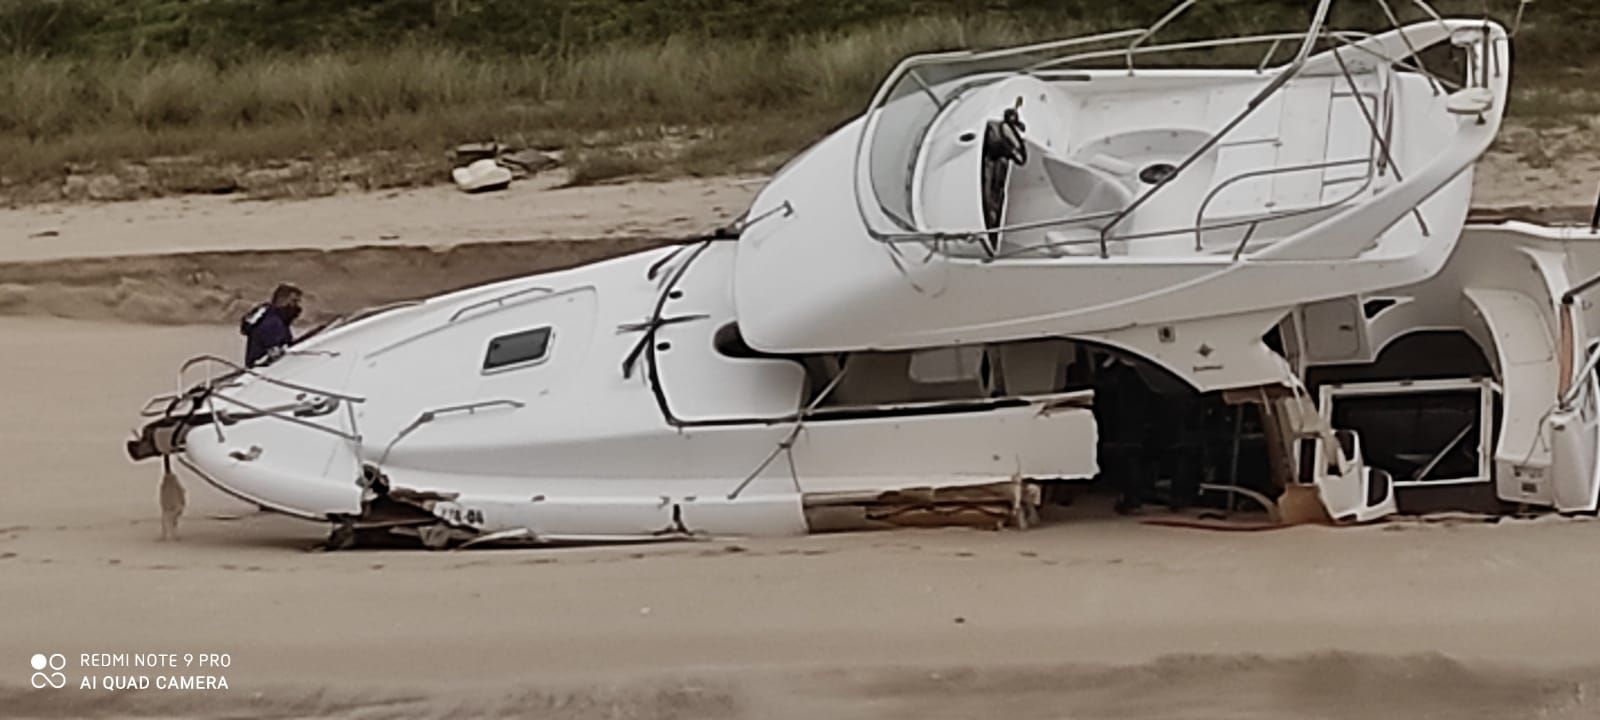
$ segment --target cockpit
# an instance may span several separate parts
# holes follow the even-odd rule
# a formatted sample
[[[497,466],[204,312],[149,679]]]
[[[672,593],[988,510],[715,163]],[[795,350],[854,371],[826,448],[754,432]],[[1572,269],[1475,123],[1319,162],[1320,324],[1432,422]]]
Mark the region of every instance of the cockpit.
[[[857,206],[870,235],[883,242],[928,244],[948,256],[986,260],[1129,256],[1233,256],[1259,250],[1340,213],[1404,179],[1403,164],[1419,165],[1430,156],[1425,144],[1447,137],[1445,104],[1408,100],[1423,90],[1476,91],[1489,84],[1489,31],[1459,23],[1422,23],[1381,35],[1323,28],[1328,3],[1322,3],[1309,31],[1158,45],[1145,43],[1160,26],[988,53],[949,53],[911,58],[899,66],[875,96],[857,153]],[[1259,67],[1215,70],[1135,68],[1135,60],[1151,52],[1267,45]],[[1412,57],[1423,48],[1444,41],[1468,49],[1463,82],[1446,84]],[[1399,114],[1407,109],[1439,127],[1397,136]],[[1273,66],[1279,48],[1299,45],[1300,51]],[[1128,68],[1106,69],[1104,64],[1122,60]]]

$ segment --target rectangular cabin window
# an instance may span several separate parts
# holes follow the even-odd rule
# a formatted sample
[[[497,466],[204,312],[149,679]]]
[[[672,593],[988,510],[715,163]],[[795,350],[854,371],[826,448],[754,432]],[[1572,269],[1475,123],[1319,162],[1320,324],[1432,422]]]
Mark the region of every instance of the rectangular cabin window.
[[[489,372],[512,369],[540,363],[548,357],[553,328],[547,326],[539,328],[500,336],[490,341],[483,364],[483,372]]]

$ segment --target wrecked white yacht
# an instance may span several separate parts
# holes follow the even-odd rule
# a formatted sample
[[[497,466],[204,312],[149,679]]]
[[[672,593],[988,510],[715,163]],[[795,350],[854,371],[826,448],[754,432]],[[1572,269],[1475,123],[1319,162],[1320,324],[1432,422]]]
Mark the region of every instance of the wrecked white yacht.
[[[1331,521],[1366,521],[1404,509],[1503,502],[1579,513],[1596,509],[1597,426],[1594,345],[1600,317],[1566,291],[1600,265],[1594,234],[1522,225],[1467,226],[1473,165],[1497,135],[1511,72],[1508,32],[1490,20],[1436,18],[1375,34],[1326,28],[1332,0],[1321,0],[1305,33],[1157,44],[1152,37],[1195,2],[1186,0],[1154,26],[1003,51],[915,56],[897,66],[863,115],[801,154],[769,182],[731,234],[369,311],[335,322],[268,367],[248,370],[218,357],[194,358],[181,369],[177,393],[152,400],[128,452],[136,459],[163,457],[228,493],[267,509],[334,524],[337,545],[364,531],[412,535],[432,547],[485,541],[560,542],[633,541],[691,536],[789,534],[860,525],[1025,520],[1055,483],[1090,480],[1100,472],[1093,378],[1105,357],[1130,362],[1188,431],[1198,488],[1271,500],[1296,488],[1317,496]],[[1149,68],[1149,57],[1254,48],[1260,61],[1225,69]]]

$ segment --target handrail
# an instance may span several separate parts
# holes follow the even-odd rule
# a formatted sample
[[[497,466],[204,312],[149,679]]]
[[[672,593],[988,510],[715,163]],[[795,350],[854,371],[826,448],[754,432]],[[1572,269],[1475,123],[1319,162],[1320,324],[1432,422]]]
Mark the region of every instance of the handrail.
[[[1322,211],[1343,205],[1366,190],[1370,185],[1370,172],[1367,182],[1353,193],[1335,202],[1283,212],[1273,212],[1201,226],[1197,228],[1188,227],[1157,230],[1119,237],[1118,242],[1129,242],[1154,239],[1161,237],[1244,227]],[[1094,245],[1100,242],[1096,239],[1072,240],[1023,246],[1011,251],[997,254],[989,260],[1007,259],[1035,251],[1079,245]],[[1236,251],[1234,259],[1239,259]]]
[[[1197,250],[1201,249],[1203,233],[1207,230],[1219,228],[1205,226],[1203,219],[1204,209],[1222,188],[1245,178],[1308,169],[1317,169],[1318,165],[1296,168],[1276,168],[1239,175],[1229,179],[1215,188],[1202,204],[1201,209],[1197,214],[1196,226],[1193,230],[1196,236]],[[1269,213],[1248,223],[1252,229],[1245,236],[1232,257],[1236,260],[1240,257],[1245,246],[1259,223],[1323,210],[1342,205],[1360,194],[1360,191],[1333,203],[1327,203],[1308,209],[1285,213]],[[1382,151],[1383,164],[1394,168],[1398,179],[1402,179],[1389,151],[1387,138],[1382,137],[1364,103],[1362,103],[1363,114],[1373,132],[1374,140]],[[1372,183],[1371,157],[1364,160],[1354,160],[1320,164],[1321,167],[1333,167],[1346,164],[1367,163],[1369,168],[1363,190]],[[1357,92],[1347,67],[1338,54],[1338,48],[1334,48],[1332,52],[1353,92]],[[1428,227],[1418,209],[1413,211],[1424,234],[1428,234]],[[1173,234],[1167,231],[1154,234],[1144,234],[1121,238],[1127,240]],[[1102,257],[1108,257],[1108,248],[1102,244]],[[1339,40],[1347,47],[1360,47],[1343,40]],[[1392,87],[1385,89],[1386,100]],[[1222,134],[1229,132],[1233,128],[1225,128]],[[1152,194],[1159,186],[1146,194]],[[1259,97],[1265,97],[1265,91]]]
[[[1561,295],[1559,302],[1560,325],[1558,346],[1559,360],[1558,394],[1557,399],[1562,408],[1568,408],[1576,395],[1571,391],[1581,375],[1571,373],[1573,355],[1575,351],[1576,322],[1574,305],[1578,296],[1600,285],[1600,274],[1596,274],[1574,285]]]
[[[1397,32],[1402,42],[1410,53],[1409,57],[1415,58],[1422,74],[1428,79],[1435,96],[1439,95],[1442,87],[1433,73],[1428,70],[1418,51],[1402,27],[1398,18],[1387,0],[1377,0],[1391,25]]]
[[[1531,0],[1520,0],[1514,22],[1513,28],[1509,36],[1515,38],[1520,31],[1523,22],[1525,7],[1533,1]]]
[[[364,397],[329,391],[274,378],[215,355],[198,355],[182,363],[177,373],[180,390],[176,393],[157,397],[148,401],[140,414],[148,417],[149,408],[155,403],[163,400],[169,403],[191,395],[195,388],[183,389],[185,372],[199,365],[220,365],[233,371],[219,378],[208,377],[198,387],[204,390],[200,397],[216,421],[209,423],[217,435],[219,443],[225,440],[220,419],[223,413],[214,406],[217,400],[244,408],[261,417],[269,417],[330,434],[358,445],[361,441],[354,406],[367,401]],[[242,375],[251,377],[267,384],[343,402],[352,431],[346,432],[284,414],[286,410],[291,413],[306,406],[306,402],[280,408],[263,408],[219,392],[223,387],[234,387],[239,384],[236,379]]]
[[[1316,206],[1281,212],[1274,212],[1202,226],[1198,230],[1203,232],[1249,226],[1322,211],[1341,206],[1364,193],[1370,186],[1375,174],[1368,172],[1365,177],[1365,182],[1353,192],[1337,201]],[[998,254],[991,260],[1015,257],[1028,252],[1066,246],[1098,244],[1099,239],[1087,240],[1077,240],[1031,245],[1019,248],[1015,251]],[[1184,227],[1150,231],[1118,237],[1118,242],[1131,242],[1181,234],[1185,235],[1195,232],[1195,228]],[[1234,253],[1233,259],[1238,260],[1242,248]]]
[[[428,416],[428,422],[440,415],[451,414],[459,412],[475,413],[477,410],[503,406],[518,409],[525,407],[526,403],[517,400],[507,399],[496,399],[443,407],[426,411],[421,415]]]
[[[411,299],[391,302],[361,309],[342,317],[338,318],[323,329],[325,331],[370,318],[397,309],[422,304],[424,300]]]
[[[1312,24],[1305,34],[1301,47],[1293,61],[1248,102],[1244,110],[1187,157],[1169,174],[1151,188],[1143,193],[1100,231],[1101,258],[1109,258],[1107,243],[1111,231],[1163,189],[1217,145],[1228,135],[1252,115],[1265,101],[1284,87],[1303,67],[1324,27],[1332,0],[1319,0]]]
[[[1266,222],[1315,213],[1343,206],[1366,192],[1372,185],[1377,175],[1373,170],[1373,166],[1369,164],[1361,186],[1346,196],[1330,203],[1325,203],[1318,206],[1280,213],[1268,213],[1266,217],[1258,218],[1255,222]],[[1242,255],[1251,236],[1247,234],[1235,249],[1232,258],[1236,262]]]
[[[1130,76],[1134,75],[1134,60],[1135,50],[1156,33],[1194,5],[1198,0],[1183,0],[1133,41],[1129,45],[1126,50],[1126,57],[1127,69]]]
[[[479,410],[494,407],[508,407],[519,410],[527,405],[522,401],[506,399],[489,400],[443,407],[423,411],[390,441],[376,463],[381,467],[394,447],[403,439],[420,427],[435,420],[442,415],[463,412],[474,414]]]
[[[1339,53],[1339,47],[1334,47],[1331,52],[1366,122],[1374,140],[1382,152],[1383,163],[1394,172],[1397,181],[1405,182],[1400,166],[1395,161],[1387,138],[1364,101],[1347,64]],[[1417,221],[1423,236],[1430,237],[1431,231],[1424,218],[1419,207],[1414,206],[1411,211]],[[1391,90],[1386,87],[1386,93]]]
[[[1600,233],[1600,197],[1597,197],[1595,207],[1589,227],[1590,234],[1595,234]]]
[[[1041,51],[1091,44],[1136,36],[1144,31],[1138,28],[1087,36],[1070,38],[984,52],[957,51],[916,55],[903,59],[877,89],[868,105],[865,115],[866,125],[858,137],[853,155],[855,159],[857,171],[852,174],[852,188],[858,215],[870,234],[876,236],[862,201],[860,165],[864,152],[868,146],[867,139],[875,135],[879,119],[878,111],[887,103],[891,92],[898,88],[901,80],[917,68],[942,62],[974,62],[1004,57],[1025,55]],[[882,200],[877,200],[878,209],[897,225],[912,229],[898,214],[883,205]],[[873,196],[876,200],[879,195],[874,188]],[[870,170],[867,181],[872,182]]]
[[[1035,221],[1031,224],[1007,225],[991,229],[975,230],[912,230],[908,232],[884,232],[873,228],[871,223],[861,214],[869,235],[881,242],[922,242],[955,238],[966,238],[992,232],[1000,233],[1081,222],[1090,218],[1075,216],[1049,221]],[[1279,33],[1241,37],[1199,40],[1140,47],[1133,51],[1137,54],[1150,54],[1197,49],[1256,44],[1303,38],[1303,33]],[[1081,61],[1122,56],[1127,50],[1105,50],[1066,56],[1038,63],[1025,68],[1021,71],[1045,79],[1052,79],[1063,71],[1055,68]],[[1376,53],[1353,43],[1351,38],[1369,38],[1371,34],[1355,31],[1333,31],[1330,36],[1346,44],[1376,55]],[[955,97],[973,88],[990,84],[1015,73],[1000,71],[994,79],[969,82],[951,96]],[[857,159],[859,167],[860,149],[876,127],[876,118],[872,118],[858,143]],[[880,202],[880,209],[898,224],[907,227],[894,212],[882,207]],[[875,111],[882,102],[875,100],[870,109]],[[1117,213],[1111,210],[1106,216],[1113,216]],[[861,180],[857,172],[856,183]],[[885,88],[892,84],[886,81]]]
[[[1134,51],[1137,55],[1154,54],[1192,50],[1255,45],[1270,42],[1278,44],[1285,40],[1298,40],[1304,38],[1304,33],[1294,32],[1290,33],[1271,33],[1236,37],[1193,40],[1141,47]],[[1076,64],[1085,61],[1111,58],[1122,56],[1126,50],[1101,50],[1079,53],[1050,59],[1025,68],[1024,72],[1035,74],[1043,70]],[[1325,34],[1329,37],[1350,44],[1350,38],[1368,39],[1374,36],[1369,32],[1352,30],[1334,30]]]
[[[1345,205],[1371,187],[1375,174],[1372,163],[1374,159],[1371,155],[1364,159],[1354,159],[1325,163],[1332,167],[1365,163],[1368,167],[1360,187],[1351,193],[1334,201],[1288,211],[1273,211],[1214,224],[1205,224],[1203,217],[1197,214],[1196,226],[1157,230],[1123,236],[1118,240],[1125,242],[1192,233],[1199,237],[1205,232],[1257,225],[1262,223],[1319,212]],[[1114,215],[1115,210],[1042,221],[1035,221],[1007,227],[1012,230],[1037,229],[1059,225],[1077,224]],[[1070,246],[1099,243],[1095,240],[1075,240],[1037,244],[1020,247],[1013,251],[995,254],[990,260],[1006,259],[1034,251]],[[1247,177],[1314,169],[1319,166],[1276,168],[1234,176],[1214,190],[1213,195],[1224,186]],[[911,236],[888,242],[927,242],[929,238],[922,236]],[[1234,261],[1239,258],[1243,250],[1243,242],[1233,255]],[[1209,196],[1200,209],[1202,214],[1210,200]],[[955,235],[936,239],[953,239]]]
[[[1207,195],[1200,205],[1196,213],[1196,224],[1194,230],[1196,251],[1202,250],[1203,227],[1205,212],[1209,205],[1222,191],[1236,183],[1252,178],[1317,170],[1324,170],[1351,165],[1363,164],[1368,165],[1372,164],[1374,158],[1370,157],[1337,161],[1325,161],[1320,163],[1270,168],[1238,174],[1216,185]],[[1320,206],[1316,209],[1326,209]],[[1269,217],[1262,220],[1274,219]]]
[[[249,375],[263,382],[293,390],[321,395],[354,403],[363,403],[367,401],[364,397],[339,393],[298,384],[270,377],[221,357],[213,355],[201,355],[191,358],[180,366],[178,373],[180,387],[184,373],[194,366],[204,363],[220,364],[237,372]],[[208,379],[207,388],[211,386]]]
[[[1425,0],[1412,0],[1412,4],[1420,9],[1432,18],[1432,19],[1443,27],[1448,25],[1443,17]]]
[[[139,413],[141,417],[152,417],[165,413],[152,411],[152,408],[161,405],[170,405],[171,402],[180,398],[182,394],[174,393],[155,396],[149,399],[141,408]]]
[[[361,443],[361,434],[354,432],[349,433],[305,420],[291,415],[286,415],[282,412],[256,406],[220,393],[209,393],[206,397],[219,399],[224,402],[239,406],[256,413],[261,417],[268,417],[285,421],[330,434],[353,443]],[[217,414],[213,408],[213,415]],[[220,425],[214,421],[213,425]]]
[[[1264,73],[1281,44],[1281,40],[1275,38],[1255,70],[1259,74]]]
[[[1102,257],[1106,257],[1112,228],[1188,167],[1182,166],[1162,183],[1143,193],[1131,207],[1114,214],[1078,215],[993,228],[954,230],[918,227],[902,217],[900,211],[888,207],[875,190],[879,184],[864,154],[881,127],[877,111],[887,104],[889,94],[904,82],[904,74],[934,63],[952,64],[1054,49],[1132,36],[1136,39],[1125,48],[1090,51],[1052,58],[1017,69],[979,72],[942,101],[947,106],[969,91],[1021,73],[1049,80],[1065,66],[1089,60],[1199,49],[1272,43],[1275,47],[1290,39],[1300,39],[1299,52],[1250,101],[1250,105],[1187,161],[1189,167],[1235,129],[1261,104],[1288,84],[1304,67],[1319,40],[1330,40],[1337,46],[1376,58],[1396,67],[1421,72],[1440,85],[1454,90],[1461,84],[1434,74],[1414,57],[1396,59],[1360,42],[1376,36],[1362,31],[1331,29],[1326,26],[1331,0],[1319,0],[1315,21],[1307,31],[1146,45],[1152,29],[1124,31],[985,53],[945,53],[907,58],[883,84],[869,105],[866,127],[858,139],[856,149],[856,171],[853,177],[858,212],[871,239],[887,244],[918,242],[926,244],[970,239],[993,232],[1000,233],[1084,224],[1108,215],[1114,219],[1101,228]],[[861,184],[871,183],[879,212],[895,226],[887,229],[870,215]],[[1393,118],[1386,113],[1387,124],[1379,146],[1389,146]],[[1270,51],[1255,70],[1260,73],[1275,53]],[[1402,28],[1397,28],[1409,50],[1415,49]],[[1378,171],[1390,164],[1387,151]],[[1181,11],[1190,3],[1184,2],[1168,13]],[[1419,224],[1426,228],[1426,222],[1419,216]],[[1435,20],[1443,20],[1430,11]]]
[[[1070,225],[1116,216],[1119,211],[1106,211],[1098,213],[1072,216],[1000,226],[992,229],[951,231],[929,230],[895,233],[876,231],[867,223],[868,232],[876,241],[888,243],[941,241],[953,239],[966,239],[992,232],[1001,233]],[[1256,44],[1269,41],[1278,42],[1284,39],[1297,39],[1303,36],[1299,33],[1276,34],[1185,42],[1137,48],[1136,53],[1153,53],[1241,44]],[[1061,70],[1043,70],[1056,65],[1086,59],[1116,56],[1124,51],[1112,50],[1068,56],[1030,66],[1026,71],[1042,78],[1052,77]],[[1346,36],[1367,38],[1369,34],[1350,31],[1340,31],[1333,34],[1340,40],[1355,47]],[[974,87],[988,84],[992,81],[974,81],[962,87],[957,95]]]
[[[1590,373],[1592,373],[1600,362],[1600,347],[1588,353],[1586,361],[1573,376],[1570,386],[1560,398],[1560,407],[1569,409],[1588,385],[1580,380]]]
[[[472,310],[491,305],[502,304],[508,300],[536,292],[551,293],[555,292],[552,288],[541,286],[534,286],[514,291],[485,300],[465,306],[459,309],[448,319],[447,323],[454,323],[464,314]]]
[[[141,408],[139,412],[140,417],[150,418],[167,416],[170,411],[170,407],[172,403],[189,395],[188,391],[183,393],[167,393],[150,398]],[[206,388],[213,391],[220,388],[237,387],[239,383],[235,382],[212,384]]]

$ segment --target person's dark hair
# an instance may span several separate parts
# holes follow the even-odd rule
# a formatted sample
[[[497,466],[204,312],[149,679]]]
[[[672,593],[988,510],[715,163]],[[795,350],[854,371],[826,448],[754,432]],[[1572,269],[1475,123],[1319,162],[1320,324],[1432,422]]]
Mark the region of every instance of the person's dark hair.
[[[272,304],[277,305],[281,305],[289,300],[291,297],[303,295],[303,292],[295,285],[288,283],[281,283],[274,289],[271,299]]]

